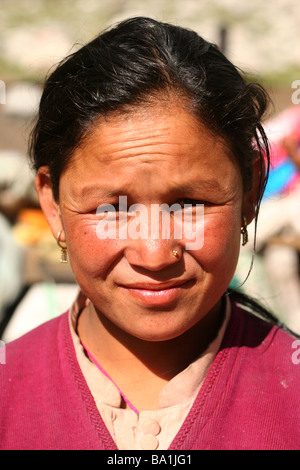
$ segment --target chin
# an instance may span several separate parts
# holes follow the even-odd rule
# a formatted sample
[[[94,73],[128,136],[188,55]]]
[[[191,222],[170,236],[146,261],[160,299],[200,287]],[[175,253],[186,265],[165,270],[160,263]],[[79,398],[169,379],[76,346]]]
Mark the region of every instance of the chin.
[[[172,340],[179,337],[185,333],[190,328],[180,327],[180,326],[172,328],[166,328],[166,326],[161,327],[159,325],[146,329],[145,327],[138,330],[136,328],[130,331],[127,330],[128,333],[136,338],[146,342],[163,342]]]

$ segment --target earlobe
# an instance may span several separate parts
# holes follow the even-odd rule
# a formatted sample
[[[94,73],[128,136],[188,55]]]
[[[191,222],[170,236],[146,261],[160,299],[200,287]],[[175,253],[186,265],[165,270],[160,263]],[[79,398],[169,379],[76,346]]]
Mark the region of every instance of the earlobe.
[[[56,238],[58,232],[63,230],[59,204],[55,200],[53,196],[52,185],[49,168],[48,166],[42,166],[38,171],[35,180],[35,186],[38,196],[41,207],[50,227],[52,234]],[[65,241],[62,238],[61,241]]]

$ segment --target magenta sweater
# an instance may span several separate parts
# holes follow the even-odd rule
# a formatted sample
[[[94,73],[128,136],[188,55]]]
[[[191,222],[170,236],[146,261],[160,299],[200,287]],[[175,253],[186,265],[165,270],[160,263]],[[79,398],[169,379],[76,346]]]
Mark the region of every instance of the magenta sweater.
[[[300,365],[294,365],[292,359],[294,338],[234,306],[229,324],[221,347],[193,406],[170,448],[176,450],[212,449],[217,450],[300,449]],[[38,328],[8,345],[6,351],[6,364],[0,365],[0,449],[85,449],[116,450],[115,445],[102,420],[77,362],[69,328],[67,313]]]

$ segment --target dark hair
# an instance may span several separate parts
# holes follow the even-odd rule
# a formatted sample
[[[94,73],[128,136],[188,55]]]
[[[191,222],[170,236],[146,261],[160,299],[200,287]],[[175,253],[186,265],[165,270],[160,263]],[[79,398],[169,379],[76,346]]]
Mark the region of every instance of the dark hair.
[[[150,103],[157,94],[175,94],[183,99],[190,109],[211,131],[224,138],[236,157],[243,177],[244,187],[249,188],[252,180],[252,162],[257,149],[261,157],[262,171],[261,190],[258,196],[258,206],[262,196],[265,183],[264,155],[269,161],[269,152],[267,140],[260,122],[267,108],[268,96],[260,84],[248,83],[239,71],[220,51],[218,47],[206,41],[193,31],[142,17],[127,20],[101,34],[92,41],[62,61],[46,81],[42,97],[37,121],[31,136],[30,154],[35,171],[43,165],[49,165],[54,197],[58,200],[60,175],[67,166],[74,151],[81,143],[99,117],[116,111],[123,112],[140,104]]]

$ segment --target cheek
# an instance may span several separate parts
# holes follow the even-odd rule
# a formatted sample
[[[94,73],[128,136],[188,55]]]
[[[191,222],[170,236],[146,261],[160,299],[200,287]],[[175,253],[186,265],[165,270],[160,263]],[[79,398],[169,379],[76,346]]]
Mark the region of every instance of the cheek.
[[[66,235],[70,262],[75,278],[79,281],[80,276],[85,276],[105,278],[106,274],[119,252],[119,247],[116,240],[106,239],[100,239],[97,235],[96,230],[97,226],[97,222],[83,219],[78,220],[70,220],[64,223]]]
[[[199,258],[205,269],[211,272],[215,269],[222,277],[226,271],[234,272],[238,259],[240,247],[240,229],[239,218],[234,214],[225,214],[212,216],[206,218],[204,228],[204,244],[201,250],[199,250]]]

